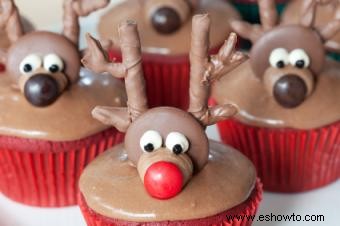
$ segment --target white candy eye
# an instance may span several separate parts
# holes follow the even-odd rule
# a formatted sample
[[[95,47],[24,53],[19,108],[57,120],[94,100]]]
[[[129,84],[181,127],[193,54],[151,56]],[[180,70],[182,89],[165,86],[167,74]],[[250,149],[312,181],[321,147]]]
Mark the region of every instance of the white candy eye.
[[[38,68],[42,66],[42,60],[39,56],[35,54],[32,54],[25,57],[20,64],[19,68],[21,73],[23,74],[27,74],[32,72],[36,70]]]
[[[58,55],[54,54],[49,54],[44,57],[44,66],[45,70],[50,72],[53,73],[59,72],[63,70],[64,68],[64,64],[62,60]]]
[[[155,150],[159,149],[162,145],[162,138],[160,134],[157,131],[151,130],[147,131],[142,135],[142,136],[140,140],[140,145],[141,149],[145,152],[152,152]]]
[[[189,147],[189,143],[186,137],[182,134],[178,132],[172,132],[167,136],[166,141],[166,147],[170,150],[175,154],[177,155],[185,152],[188,151]]]
[[[310,65],[310,61],[309,57],[306,52],[302,49],[296,49],[292,51],[289,56],[289,60],[290,64],[298,68],[306,68]]]
[[[282,68],[288,64],[289,62],[289,55],[287,50],[283,48],[277,48],[272,51],[269,58],[269,62],[272,67],[277,68]]]

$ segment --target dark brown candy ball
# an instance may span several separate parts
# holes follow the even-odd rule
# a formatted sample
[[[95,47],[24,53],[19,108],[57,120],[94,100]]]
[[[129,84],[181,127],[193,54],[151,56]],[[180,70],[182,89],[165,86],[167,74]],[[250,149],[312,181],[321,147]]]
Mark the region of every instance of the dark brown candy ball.
[[[307,88],[306,84],[303,79],[302,80],[299,76],[293,75],[286,75],[282,77],[275,83],[273,90],[274,97],[277,102],[282,106],[286,108],[294,108],[300,105],[305,100],[307,93]]]
[[[59,93],[58,84],[56,80],[50,76],[49,75],[41,74],[37,74],[32,77],[25,83],[24,90],[24,94],[29,103],[30,103],[35,106],[39,107],[43,107],[47,106],[51,104],[59,97]]]
[[[176,31],[180,28],[181,24],[181,20],[179,15],[173,8],[167,7],[163,7],[158,9],[152,14],[151,20],[152,24],[156,31],[162,34],[170,34]]]

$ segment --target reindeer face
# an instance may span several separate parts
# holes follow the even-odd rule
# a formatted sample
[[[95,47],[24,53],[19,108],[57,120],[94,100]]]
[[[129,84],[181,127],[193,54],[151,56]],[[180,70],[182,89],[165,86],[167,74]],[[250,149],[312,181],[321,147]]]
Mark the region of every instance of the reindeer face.
[[[151,24],[158,33],[163,34],[170,34],[175,32],[180,29],[181,26],[187,21],[190,16],[192,9],[192,7],[196,4],[196,0],[176,0],[168,1],[150,0],[146,0],[146,14]]]
[[[161,107],[149,110],[132,123],[127,131],[125,139],[125,146],[129,159],[135,164],[146,189],[151,195],[157,198],[164,199],[170,198],[178,194],[190,179],[194,173],[200,171],[208,161],[208,140],[201,125],[192,115],[179,109],[166,107]]]
[[[313,91],[315,82],[324,65],[325,53],[323,43],[319,36],[314,30],[298,25],[291,25],[289,26],[279,26],[265,33],[254,45],[250,54],[251,64],[254,72],[264,83],[267,89],[281,106],[288,108],[293,108],[299,106]]]
[[[48,32],[33,32],[23,36],[9,48],[7,59],[7,67],[14,80],[19,87],[21,92],[25,95],[26,99],[33,105],[42,107],[52,104],[62,93],[70,83],[77,81],[79,75],[80,65],[80,57],[76,46],[65,37],[61,35]]]

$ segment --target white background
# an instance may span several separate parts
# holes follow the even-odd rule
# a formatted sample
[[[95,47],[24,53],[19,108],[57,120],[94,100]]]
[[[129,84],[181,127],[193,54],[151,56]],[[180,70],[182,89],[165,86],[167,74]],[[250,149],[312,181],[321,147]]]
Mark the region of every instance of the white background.
[[[289,226],[302,225],[321,226],[325,225],[334,226],[340,225],[340,181],[317,190],[296,194],[281,194],[265,192],[259,211],[258,215],[276,214],[287,215],[295,214],[304,217],[304,215],[324,215],[325,221],[323,222],[263,222],[254,222],[254,226],[266,225],[281,226],[285,225]],[[54,209],[28,207],[12,202],[0,194],[0,226],[83,226],[85,225],[78,207],[73,207]],[[55,31],[60,30],[61,26],[60,20],[61,16],[61,4],[62,0],[45,1],[41,0],[17,0],[20,10],[40,29],[47,29]],[[98,16],[104,12],[99,12],[81,21],[83,28],[82,33],[88,32],[95,33],[95,29]],[[220,140],[215,127],[211,127],[207,129],[209,137]],[[111,1],[113,4],[118,1]]]

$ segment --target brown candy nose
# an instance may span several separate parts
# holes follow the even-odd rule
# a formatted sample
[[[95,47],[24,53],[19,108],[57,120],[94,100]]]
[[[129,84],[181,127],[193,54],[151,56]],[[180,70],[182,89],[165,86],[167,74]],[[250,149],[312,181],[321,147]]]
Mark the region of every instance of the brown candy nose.
[[[28,79],[24,87],[24,94],[27,100],[33,105],[39,107],[43,107],[47,106],[51,104],[59,97],[59,93],[58,84],[56,80],[47,74],[37,74]]]
[[[278,103],[282,106],[286,108],[294,108],[298,106],[305,100],[308,90],[307,91],[307,86],[303,79],[296,75],[293,75],[289,74],[291,75],[286,75],[280,78],[274,85],[273,91],[274,97]]]
[[[169,7],[163,7],[158,9],[153,13],[153,14],[151,18],[151,22],[156,31],[162,34],[170,34],[176,31],[180,28],[181,24],[181,20],[179,14],[173,9]]]

